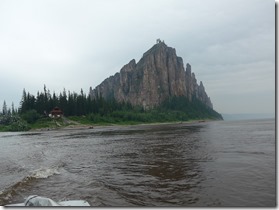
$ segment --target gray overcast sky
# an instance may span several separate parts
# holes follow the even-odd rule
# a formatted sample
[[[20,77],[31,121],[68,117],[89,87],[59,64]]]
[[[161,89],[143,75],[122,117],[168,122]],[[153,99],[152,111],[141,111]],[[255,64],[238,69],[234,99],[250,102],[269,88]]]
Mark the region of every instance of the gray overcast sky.
[[[79,92],[81,88],[88,94],[90,86],[94,87],[101,83],[104,79],[116,73],[133,58],[137,61],[141,58],[143,53],[153,46],[158,38],[164,40],[167,45],[176,49],[177,55],[183,58],[184,64],[190,63],[198,81],[203,81],[206,91],[211,98],[215,110],[221,113],[274,113],[275,105],[275,2],[270,0],[101,0],[6,0],[0,0],[0,109],[5,99],[9,107],[13,101],[18,108],[23,89],[35,95],[39,91],[43,91],[44,83],[53,92],[59,93],[64,89]]]

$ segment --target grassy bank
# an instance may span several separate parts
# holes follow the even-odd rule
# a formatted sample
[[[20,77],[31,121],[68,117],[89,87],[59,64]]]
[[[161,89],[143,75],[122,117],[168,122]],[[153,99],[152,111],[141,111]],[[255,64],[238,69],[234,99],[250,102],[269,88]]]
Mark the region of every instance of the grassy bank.
[[[0,125],[0,132],[17,131],[24,131],[47,130],[53,130],[67,128],[88,128],[96,126],[102,126],[125,125],[132,125],[149,124],[174,123],[189,122],[187,123],[196,122],[202,120],[214,120],[212,119],[200,119],[178,120],[174,120],[164,121],[162,120],[158,121],[154,120],[146,121],[139,121],[131,120],[121,121],[118,119],[106,118],[102,118],[102,120],[98,121],[93,121],[87,116],[73,116],[69,117],[65,117],[56,119],[46,118],[42,118],[32,123],[27,123],[27,126],[23,129],[22,130],[18,129],[11,129],[11,126],[6,126]]]
[[[62,128],[71,126],[72,127],[80,127],[102,125],[133,125],[142,124],[163,123],[167,123],[186,122],[204,120],[216,120],[221,119],[220,115],[212,110],[208,109],[192,109],[191,111],[183,110],[160,109],[156,109],[145,111],[142,109],[136,109],[132,110],[117,110],[108,112],[92,113],[86,115],[78,116],[70,116],[59,118],[49,118],[49,117],[40,115],[36,110],[30,110],[20,115],[7,117],[4,125],[0,123],[0,131],[11,131],[42,130],[49,130]]]

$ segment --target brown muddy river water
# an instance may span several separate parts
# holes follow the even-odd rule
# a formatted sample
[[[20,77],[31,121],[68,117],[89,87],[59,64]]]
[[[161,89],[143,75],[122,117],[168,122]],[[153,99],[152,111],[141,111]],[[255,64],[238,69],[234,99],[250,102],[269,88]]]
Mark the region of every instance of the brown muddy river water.
[[[174,124],[96,127],[92,129],[46,131],[40,132],[0,133],[0,205],[21,202],[30,195],[38,195],[48,197],[56,201],[80,199],[86,200],[93,206],[130,206],[178,206],[189,207],[196,206],[200,207],[217,206],[225,207],[238,206],[276,206],[275,137],[275,120],[256,120],[252,121],[221,121],[186,124]]]

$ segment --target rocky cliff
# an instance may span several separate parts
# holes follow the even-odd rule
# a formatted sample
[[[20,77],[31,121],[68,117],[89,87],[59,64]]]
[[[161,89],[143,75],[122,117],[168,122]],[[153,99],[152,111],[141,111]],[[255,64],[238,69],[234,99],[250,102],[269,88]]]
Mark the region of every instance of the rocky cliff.
[[[143,54],[143,56],[138,63],[133,59],[127,64],[123,66],[119,73],[106,79],[94,89],[90,88],[90,96],[93,98],[99,95],[106,99],[115,98],[118,102],[122,101],[129,102],[133,105],[139,105],[144,107],[144,109],[149,109],[157,106],[165,100],[173,96],[186,96],[190,101],[195,97],[209,107],[214,108],[209,97],[208,97],[202,82],[198,85],[194,73],[192,73],[190,64],[186,63],[186,70],[185,70],[182,58],[177,56],[174,48],[169,47],[163,42],[158,41],[153,47]]]

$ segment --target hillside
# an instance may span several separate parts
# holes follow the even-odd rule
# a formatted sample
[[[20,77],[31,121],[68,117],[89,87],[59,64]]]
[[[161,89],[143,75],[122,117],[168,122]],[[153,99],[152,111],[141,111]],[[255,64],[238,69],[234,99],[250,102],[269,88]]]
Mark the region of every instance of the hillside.
[[[143,55],[137,64],[134,58],[128,64],[124,65],[120,71],[113,76],[106,79],[94,89],[90,88],[90,98],[96,98],[101,95],[105,100],[114,99],[119,102],[128,102],[135,106],[140,106],[147,110],[158,107],[165,101],[173,97],[186,97],[190,103],[194,98],[213,110],[213,105],[205,90],[202,81],[198,85],[194,73],[191,72],[191,65],[187,63],[184,69],[183,59],[177,56],[174,48],[169,47],[163,42],[159,40],[153,47],[143,54]]]

